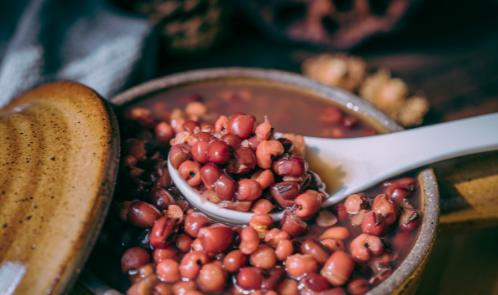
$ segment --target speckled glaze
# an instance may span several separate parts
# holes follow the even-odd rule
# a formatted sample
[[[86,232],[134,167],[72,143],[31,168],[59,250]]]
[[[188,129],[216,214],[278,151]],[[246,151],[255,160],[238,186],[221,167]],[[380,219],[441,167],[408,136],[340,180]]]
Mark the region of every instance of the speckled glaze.
[[[345,91],[335,88],[328,87],[295,74],[280,71],[238,68],[224,68],[220,69],[199,70],[187,72],[158,79],[134,87],[111,99],[111,102],[117,105],[123,105],[135,100],[144,98],[152,94],[194,83],[222,80],[227,81],[241,80],[253,83],[261,83],[275,87],[281,87],[302,93],[306,93],[324,98],[334,102],[348,112],[353,114],[369,124],[379,132],[384,133],[402,130],[402,128],[389,118],[366,102]],[[415,244],[406,258],[390,277],[371,290],[368,294],[409,294],[415,291],[421,272],[429,256],[435,240],[439,214],[439,193],[435,175],[432,169],[426,169],[419,173],[418,178],[421,188],[421,199],[420,204],[423,215],[421,227]]]
[[[14,99],[0,111],[0,294],[61,294],[70,287],[82,268],[99,232],[109,206],[115,182],[119,153],[119,135],[117,122],[110,107],[93,91],[83,85],[72,82],[56,82],[34,88]]]

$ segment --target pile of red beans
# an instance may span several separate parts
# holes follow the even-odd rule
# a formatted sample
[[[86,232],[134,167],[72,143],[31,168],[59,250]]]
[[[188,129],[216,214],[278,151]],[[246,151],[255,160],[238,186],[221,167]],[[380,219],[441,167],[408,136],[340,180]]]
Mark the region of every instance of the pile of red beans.
[[[131,283],[128,294],[362,294],[387,278],[401,262],[411,246],[421,218],[411,199],[416,193],[416,180],[408,177],[386,182],[374,192],[360,193],[349,196],[345,201],[331,208],[320,209],[324,196],[319,179],[309,172],[304,157],[304,144],[300,136],[291,136],[275,139],[268,119],[258,125],[254,117],[244,114],[213,118],[201,102],[191,102],[182,110],[173,110],[166,120],[158,121],[151,116],[148,109],[136,107],[127,113],[128,123],[133,125],[133,137],[126,140],[125,157],[120,177],[124,189],[118,193],[127,194],[120,206],[120,218],[132,227],[142,229],[143,233],[138,242],[128,243],[121,259],[121,270],[129,276]],[[188,205],[171,181],[167,168],[167,155],[182,177],[211,201],[233,209],[255,212],[249,224],[239,227],[217,223]],[[275,223],[269,214],[275,206],[286,208],[285,216],[280,223]]]
[[[276,205],[285,208],[293,207],[293,211],[298,217],[306,219],[314,215],[319,209],[324,197],[323,193],[318,191],[319,179],[308,170],[304,158],[305,148],[303,136],[289,134],[276,140],[273,136],[273,129],[268,118],[258,125],[254,116],[238,113],[229,117],[223,116],[218,117],[213,125],[208,123],[202,124],[192,121],[185,122],[182,130],[172,140],[169,158],[174,167],[178,169],[179,175],[191,186],[198,189],[206,199],[227,208],[243,211],[252,211],[263,214],[269,213]]]

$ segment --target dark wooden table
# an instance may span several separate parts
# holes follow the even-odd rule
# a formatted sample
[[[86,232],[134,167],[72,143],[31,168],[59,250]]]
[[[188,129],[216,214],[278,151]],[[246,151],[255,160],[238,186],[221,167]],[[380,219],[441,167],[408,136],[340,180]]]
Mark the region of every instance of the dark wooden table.
[[[366,58],[371,67],[389,67],[395,76],[401,77],[414,89],[419,89],[427,96],[431,103],[431,110],[424,123],[428,124],[486,113],[498,112],[498,1],[465,1],[437,0],[425,2],[421,10],[411,20],[407,27],[398,33],[378,39],[352,52]],[[418,294],[498,294],[498,228],[488,228],[475,231],[441,231],[433,255],[423,275]],[[288,44],[277,43],[265,37],[252,26],[243,21],[237,20],[225,40],[216,48],[200,56],[179,58],[163,55],[160,70],[161,75],[192,69],[223,66],[236,66],[273,68],[299,72],[301,63],[304,58],[320,51]]]

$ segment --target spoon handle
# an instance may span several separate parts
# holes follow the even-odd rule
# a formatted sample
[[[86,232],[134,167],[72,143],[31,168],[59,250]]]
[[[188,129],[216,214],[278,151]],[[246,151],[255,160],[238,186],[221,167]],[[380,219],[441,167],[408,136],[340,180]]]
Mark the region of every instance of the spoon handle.
[[[399,175],[410,170],[437,162],[466,155],[498,149],[498,113],[486,115],[444,123],[398,132],[370,137],[334,140],[319,138],[306,138],[308,144],[316,148],[315,154],[320,154],[322,158],[340,159],[348,171],[343,180],[344,185],[324,202],[323,207],[332,205],[341,200],[349,194],[364,190],[382,181]]]
[[[378,176],[383,179],[429,164],[466,155],[498,149],[498,113],[486,115],[423,127],[405,131],[372,137],[364,139],[363,146],[366,147],[365,156],[371,156],[376,171],[383,171]]]

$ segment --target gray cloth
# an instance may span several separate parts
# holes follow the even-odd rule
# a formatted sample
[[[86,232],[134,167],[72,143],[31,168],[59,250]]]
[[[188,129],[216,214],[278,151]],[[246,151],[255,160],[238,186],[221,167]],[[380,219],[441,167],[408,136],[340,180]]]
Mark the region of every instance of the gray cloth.
[[[52,80],[67,79],[78,81],[91,87],[105,97],[109,97],[130,84],[149,78],[153,73],[156,58],[151,33],[152,29],[146,20],[122,11],[105,0],[7,0],[0,3],[0,106],[19,93],[40,83]]]

